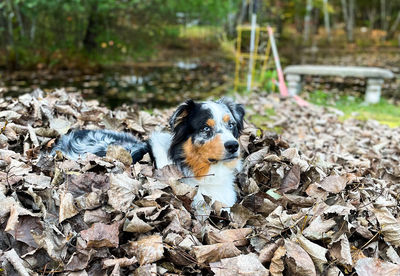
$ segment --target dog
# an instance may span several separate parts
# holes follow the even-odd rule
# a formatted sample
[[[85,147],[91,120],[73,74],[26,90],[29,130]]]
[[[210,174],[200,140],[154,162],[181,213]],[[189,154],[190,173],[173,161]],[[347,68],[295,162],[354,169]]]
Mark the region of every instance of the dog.
[[[101,156],[105,156],[109,145],[116,144],[125,148],[132,156],[133,162],[139,162],[146,153],[150,153],[158,169],[172,164],[177,166],[185,177],[183,181],[192,186],[198,186],[198,190],[191,207],[198,208],[203,205],[205,201],[203,195],[208,196],[213,202],[218,201],[229,208],[235,204],[237,197],[234,187],[235,173],[240,171],[241,167],[240,147],[238,139],[243,129],[245,111],[243,106],[228,98],[223,98],[216,101],[197,102],[189,100],[179,106],[168,121],[172,132],[153,132],[148,141],[140,141],[131,134],[104,130],[76,130],[62,137],[58,142],[52,152],[61,151],[67,158],[76,159],[89,152]]]

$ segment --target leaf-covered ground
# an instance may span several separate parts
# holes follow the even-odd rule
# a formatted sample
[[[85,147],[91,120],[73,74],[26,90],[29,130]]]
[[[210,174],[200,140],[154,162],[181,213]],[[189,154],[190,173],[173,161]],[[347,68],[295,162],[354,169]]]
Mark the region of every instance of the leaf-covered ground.
[[[244,160],[243,171],[237,176],[237,189],[240,199],[228,215],[217,202],[204,212],[211,212],[209,217],[195,216],[189,205],[197,190],[180,182],[181,177],[174,167],[168,167],[155,171],[148,157],[132,166],[130,156],[120,147],[111,147],[104,159],[91,155],[77,162],[65,159],[59,154],[53,158],[47,155],[57,137],[72,128],[104,128],[129,131],[144,139],[152,130],[167,127],[167,120],[172,110],[154,111],[151,115],[128,106],[111,111],[95,102],[86,102],[78,95],[59,90],[47,95],[38,90],[15,99],[0,99],[1,135],[0,140],[0,275],[213,275],[396,275],[400,275],[400,131],[371,121],[362,122],[356,120],[338,121],[338,111],[320,107],[300,108],[290,100],[271,95],[238,96],[237,100],[247,106],[248,117],[270,115],[270,120],[265,121],[265,129],[281,129],[282,135],[258,130],[248,123],[241,139]],[[272,108],[276,111],[272,116],[269,112]]]

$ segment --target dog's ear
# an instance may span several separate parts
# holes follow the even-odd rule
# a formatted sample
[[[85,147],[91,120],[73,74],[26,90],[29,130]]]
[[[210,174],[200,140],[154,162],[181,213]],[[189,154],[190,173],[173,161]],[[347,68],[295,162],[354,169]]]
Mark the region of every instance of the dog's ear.
[[[240,133],[243,129],[243,122],[245,114],[245,112],[244,108],[242,104],[235,103],[231,98],[225,97],[221,99],[220,98],[220,102],[226,105],[229,109],[234,117],[234,118],[237,123],[238,129]]]
[[[178,107],[169,120],[169,123],[172,131],[174,131],[177,126],[182,123],[185,119],[195,107],[195,102],[192,100],[187,100],[187,101],[179,106]]]

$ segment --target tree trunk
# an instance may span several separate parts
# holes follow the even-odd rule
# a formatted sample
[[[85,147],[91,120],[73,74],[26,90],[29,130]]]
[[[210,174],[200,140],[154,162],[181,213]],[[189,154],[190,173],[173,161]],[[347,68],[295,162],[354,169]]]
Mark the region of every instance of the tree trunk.
[[[17,19],[19,26],[21,38],[24,38],[25,36],[25,30],[22,18],[18,4],[15,1],[14,4],[14,9]]]
[[[347,4],[347,0],[341,0],[343,14],[343,18],[345,23],[346,28],[347,40],[350,42],[352,42],[354,38],[353,39],[354,19],[355,0],[349,0],[349,4]]]
[[[355,8],[355,0],[349,0],[348,16],[347,33],[347,37],[349,42],[353,42],[354,40],[353,34],[354,26]]]
[[[227,28],[227,32],[228,36],[233,36],[235,31],[235,16],[234,12],[232,12],[233,9],[232,0],[229,0],[229,11],[227,15],[227,22],[226,24]]]
[[[304,20],[304,28],[303,39],[303,43],[307,43],[309,41],[311,24],[311,12],[313,7],[313,3],[312,0],[307,0],[306,11],[305,17]]]
[[[296,30],[298,34],[301,34],[302,30],[301,24],[302,22],[302,17],[300,13],[301,9],[301,7],[299,7],[297,1],[295,4],[295,14],[294,21]]]
[[[83,41],[83,45],[86,51],[91,51],[97,48],[96,38],[98,34],[98,22],[99,16],[97,13],[97,5],[96,1],[91,1],[90,4],[90,10],[88,22],[85,34]]]
[[[386,0],[382,0],[380,1],[381,11],[381,26],[382,30],[387,31],[388,27],[386,15]]]
[[[276,33],[280,35],[283,33],[283,27],[284,23],[282,19],[283,4],[282,1],[279,0],[275,2],[275,4],[277,11],[275,15],[276,15],[275,19],[276,25]]]
[[[0,37],[1,37],[5,38],[7,35],[6,31],[7,29],[7,20],[3,13],[0,10],[0,29],[3,31],[0,31]],[[7,43],[7,41],[6,39],[2,39],[4,40],[0,41],[0,47],[6,47]]]
[[[242,3],[241,8],[239,13],[238,24],[238,25],[242,25],[243,24],[247,9],[247,0],[242,0]]]
[[[324,22],[325,28],[328,40],[329,41],[331,41],[330,24],[329,16],[328,5],[328,0],[323,0],[323,4]]]
[[[12,17],[13,19],[12,6],[10,0],[7,0],[8,15],[7,22],[7,28],[8,32],[9,44],[11,46],[13,46],[14,42],[13,30]]]
[[[369,29],[370,31],[373,30],[375,24],[377,11],[376,10],[375,8],[370,8],[372,9],[369,9],[367,13],[368,15],[368,19]]]
[[[36,28],[37,16],[33,16],[31,24],[30,33],[30,41],[33,42],[34,42],[36,32]]]
[[[394,22],[391,27],[387,35],[387,39],[391,39],[393,38],[396,31],[400,23],[400,11],[399,11]]]

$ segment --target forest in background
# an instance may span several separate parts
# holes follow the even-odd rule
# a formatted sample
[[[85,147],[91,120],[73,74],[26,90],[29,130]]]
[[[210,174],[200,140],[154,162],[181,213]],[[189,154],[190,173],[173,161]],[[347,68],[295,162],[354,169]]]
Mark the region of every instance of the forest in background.
[[[155,57],[160,48],[173,48],[182,49],[203,43],[200,41],[185,42],[181,35],[182,28],[211,27],[219,30],[211,34],[227,34],[228,39],[234,40],[236,25],[248,22],[249,0],[192,0],[188,1],[180,0],[73,0],[69,1],[53,0],[2,0],[0,4],[0,66],[7,69],[36,68],[58,66],[74,67],[78,65],[114,63],[123,60],[143,61]],[[342,43],[364,47],[381,45],[398,47],[400,43],[399,27],[400,23],[400,1],[376,0],[367,1],[361,0],[295,0],[291,1],[273,0],[259,0],[257,4],[258,24],[270,24],[277,29],[281,43],[289,40],[300,46],[308,46],[322,43],[327,47],[344,47]]]

